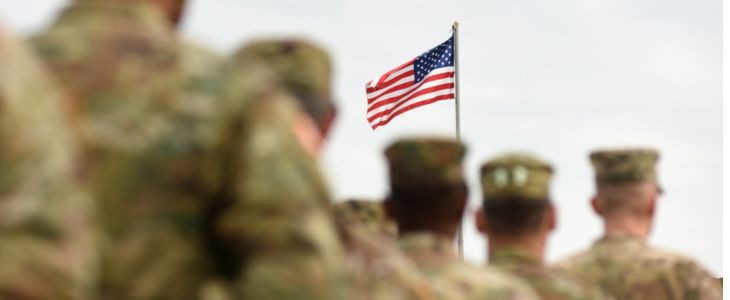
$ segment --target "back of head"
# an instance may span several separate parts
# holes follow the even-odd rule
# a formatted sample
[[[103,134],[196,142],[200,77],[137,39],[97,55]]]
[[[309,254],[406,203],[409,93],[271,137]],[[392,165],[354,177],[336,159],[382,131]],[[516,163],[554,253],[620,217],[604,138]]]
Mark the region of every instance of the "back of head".
[[[387,205],[388,213],[397,221],[400,231],[414,231],[418,230],[429,231],[440,230],[459,222],[462,216],[466,201],[467,191],[463,176],[462,161],[466,151],[465,146],[452,140],[433,138],[400,139],[388,147],[385,152],[389,165],[391,194]]]
[[[329,56],[325,50],[307,41],[298,39],[279,39],[277,40],[262,40],[251,42],[237,53],[235,58],[238,65],[264,65],[274,73],[274,77],[289,91],[296,97],[303,110],[317,123],[321,131],[326,132],[327,128],[335,113],[335,106],[331,93],[331,77],[332,69]]]
[[[595,171],[596,191],[597,189],[596,204],[604,217],[609,216],[639,213],[646,208],[659,191],[655,167],[659,157],[658,153],[651,149],[609,149],[596,151],[590,153],[590,159]]]
[[[553,173],[552,167],[546,162],[541,159],[531,155],[522,153],[507,153],[492,159],[481,167],[481,179],[483,195],[483,212],[486,218],[486,225],[491,235],[520,235],[536,231],[542,226],[547,210],[550,206],[550,180]]]

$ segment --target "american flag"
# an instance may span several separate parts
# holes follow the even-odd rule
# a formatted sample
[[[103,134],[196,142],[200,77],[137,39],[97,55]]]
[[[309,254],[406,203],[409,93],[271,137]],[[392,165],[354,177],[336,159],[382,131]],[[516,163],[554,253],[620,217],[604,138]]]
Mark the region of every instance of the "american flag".
[[[442,100],[455,99],[454,84],[454,47],[453,36],[446,41],[398,67],[389,71],[366,84],[366,90],[368,102],[367,119],[373,129],[383,126],[399,115],[412,109]]]

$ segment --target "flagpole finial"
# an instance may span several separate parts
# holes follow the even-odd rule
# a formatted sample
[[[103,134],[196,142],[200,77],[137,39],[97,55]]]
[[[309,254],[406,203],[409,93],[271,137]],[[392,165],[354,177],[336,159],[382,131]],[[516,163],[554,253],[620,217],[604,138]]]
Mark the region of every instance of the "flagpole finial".
[[[458,20],[455,20],[452,25],[453,30],[454,29],[458,29],[459,25],[459,24]]]

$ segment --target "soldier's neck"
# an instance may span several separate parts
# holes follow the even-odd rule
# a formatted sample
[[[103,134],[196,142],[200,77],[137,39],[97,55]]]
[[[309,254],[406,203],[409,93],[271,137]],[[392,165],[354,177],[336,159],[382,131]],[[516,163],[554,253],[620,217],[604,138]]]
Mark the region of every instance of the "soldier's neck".
[[[494,236],[488,235],[488,240],[489,256],[493,257],[494,253],[500,249],[511,247],[518,247],[523,250],[528,252],[529,254],[540,262],[544,262],[544,257],[547,240],[547,234],[524,234],[526,235],[512,236]]]
[[[457,223],[441,226],[412,226],[411,224],[407,224],[399,223],[398,225],[399,231],[399,235],[404,235],[412,233],[422,233],[426,232],[429,233],[434,234],[442,238],[448,239],[449,241],[453,241],[455,237],[457,229],[458,224]]]
[[[616,217],[604,218],[604,233],[606,237],[625,236],[631,236],[639,238],[642,240],[646,240],[650,232],[652,223],[649,219],[627,216],[614,216]]]

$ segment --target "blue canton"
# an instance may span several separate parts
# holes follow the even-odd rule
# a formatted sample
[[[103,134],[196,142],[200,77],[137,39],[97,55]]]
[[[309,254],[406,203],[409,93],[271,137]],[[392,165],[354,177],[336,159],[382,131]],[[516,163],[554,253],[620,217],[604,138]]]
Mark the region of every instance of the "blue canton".
[[[454,65],[453,52],[453,36],[443,43],[422,54],[415,59],[414,66],[415,83],[419,83],[432,71],[439,68],[452,66]]]

